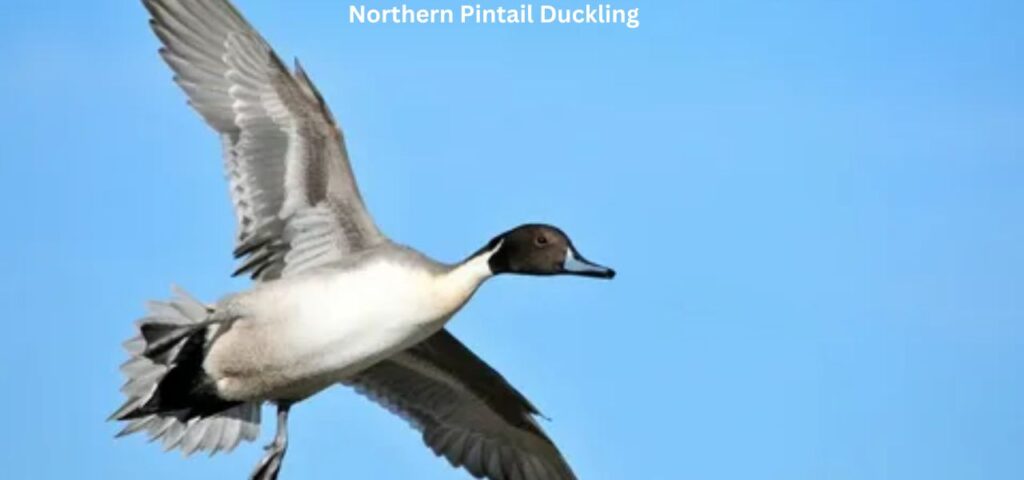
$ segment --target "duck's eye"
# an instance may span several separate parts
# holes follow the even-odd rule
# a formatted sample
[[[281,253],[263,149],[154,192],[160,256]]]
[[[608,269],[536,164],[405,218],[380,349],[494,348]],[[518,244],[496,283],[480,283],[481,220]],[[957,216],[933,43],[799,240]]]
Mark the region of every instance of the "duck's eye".
[[[548,244],[548,240],[546,236],[542,235],[535,237],[535,244],[538,246],[544,246]]]

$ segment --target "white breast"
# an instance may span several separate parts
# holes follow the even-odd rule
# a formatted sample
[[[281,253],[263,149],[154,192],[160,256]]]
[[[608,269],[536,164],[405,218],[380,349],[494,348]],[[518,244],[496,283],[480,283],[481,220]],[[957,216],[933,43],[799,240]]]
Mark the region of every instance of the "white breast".
[[[439,292],[437,277],[423,271],[406,268],[386,262],[378,262],[363,269],[320,279],[315,278],[295,285],[286,292],[274,308],[282,315],[289,317],[287,328],[282,332],[296,352],[325,349],[322,353],[339,361],[335,366],[343,366],[353,362],[340,359],[358,359],[363,351],[375,351],[392,348],[405,342],[409,337],[426,330],[425,336],[441,326],[434,325],[457,306]]]
[[[330,273],[267,285],[251,294],[244,302],[250,318],[240,319],[232,329],[213,344],[207,360],[226,379],[218,385],[236,391],[238,397],[269,397],[286,393],[290,396],[309,395],[433,334],[464,304],[490,272],[468,264],[444,274],[434,274],[425,270],[381,260],[354,270]]]

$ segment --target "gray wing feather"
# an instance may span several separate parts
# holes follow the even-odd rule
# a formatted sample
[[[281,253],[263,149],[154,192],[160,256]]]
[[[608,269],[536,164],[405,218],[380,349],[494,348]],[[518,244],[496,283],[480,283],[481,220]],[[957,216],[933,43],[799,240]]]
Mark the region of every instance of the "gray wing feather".
[[[186,92],[191,106],[220,134],[231,199],[236,213],[238,235],[235,252],[243,261],[236,274],[247,273],[263,281],[286,274],[292,275],[336,261],[348,254],[376,244],[384,239],[367,212],[353,176],[342,134],[319,92],[298,63],[293,74],[239,12],[225,0],[143,0],[152,17],[152,28],[163,44],[160,54],[175,73],[175,82]],[[289,226],[293,218],[308,209],[326,209],[338,217],[323,222],[318,228],[341,240],[330,243],[331,250],[320,250],[321,244],[305,245],[308,236]],[[290,259],[302,259],[302,266],[288,264]],[[291,250],[302,250],[305,255],[289,255]],[[321,256],[308,257],[314,251]]]
[[[536,409],[495,371],[443,329],[425,341],[362,372],[349,382],[357,391],[404,418],[422,432],[423,441],[438,455],[444,457],[454,466],[461,466],[476,477],[494,480],[514,479],[533,480],[547,479],[570,480],[577,478],[556,447],[535,421]]]

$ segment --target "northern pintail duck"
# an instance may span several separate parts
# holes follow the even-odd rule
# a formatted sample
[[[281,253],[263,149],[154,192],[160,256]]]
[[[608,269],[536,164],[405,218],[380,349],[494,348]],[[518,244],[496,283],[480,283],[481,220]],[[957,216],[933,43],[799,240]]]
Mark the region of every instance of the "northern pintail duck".
[[[289,407],[335,384],[346,384],[412,422],[434,452],[482,479],[575,479],[571,468],[535,420],[538,410],[500,375],[443,328],[486,279],[498,274],[614,276],[614,271],[585,260],[562,230],[549,225],[525,224],[498,235],[462,262],[446,265],[388,239],[378,229],[364,206],[351,170],[342,135],[325,102],[299,64],[290,72],[264,40],[226,0],[144,0],[154,31],[164,45],[160,51],[195,110],[219,134],[237,222],[237,274],[249,274],[256,282],[250,289],[226,296],[212,305],[201,303],[180,290],[170,301],[150,303],[148,315],[138,322],[139,335],[126,343],[131,357],[121,369],[129,379],[123,389],[128,400],[111,417],[127,423],[122,435],[140,431],[186,453],[227,451],[258,434],[261,404],[271,402],[277,405],[277,435],[250,476],[255,479],[276,479],[286,451]]]

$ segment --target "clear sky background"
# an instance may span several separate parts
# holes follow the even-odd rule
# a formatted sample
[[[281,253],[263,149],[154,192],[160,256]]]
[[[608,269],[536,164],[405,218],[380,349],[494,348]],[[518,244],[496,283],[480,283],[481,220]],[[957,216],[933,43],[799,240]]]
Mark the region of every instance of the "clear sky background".
[[[1011,1],[631,1],[615,5],[641,7],[641,26],[349,26],[346,1],[239,1],[240,7],[286,59],[299,55],[346,130],[356,172],[372,213],[387,234],[442,260],[456,261],[508,226],[528,221],[552,222],[566,229],[584,254],[621,272],[615,280],[499,278],[486,285],[450,327],[553,419],[543,424],[583,479],[1024,479],[1024,3]],[[119,403],[121,346],[148,298],[165,298],[175,282],[208,301],[247,284],[230,278],[233,225],[215,136],[188,107],[157,52],[144,9],[136,1],[6,1],[0,9],[0,226],[2,324],[0,465],[6,478],[243,478],[272,432],[228,455],[182,459],[136,437],[114,441],[117,425],[103,421]],[[340,387],[295,407],[283,478],[469,479],[433,456],[403,421]]]

